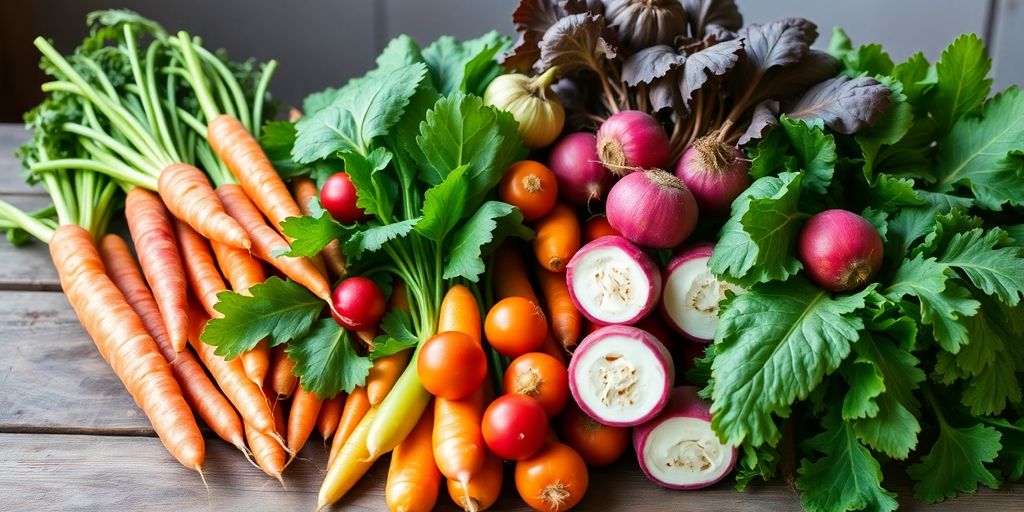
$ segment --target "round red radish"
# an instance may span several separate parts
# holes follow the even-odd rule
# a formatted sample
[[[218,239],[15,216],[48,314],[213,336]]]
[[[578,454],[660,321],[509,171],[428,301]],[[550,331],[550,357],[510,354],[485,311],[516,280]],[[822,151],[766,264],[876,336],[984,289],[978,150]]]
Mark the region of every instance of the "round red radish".
[[[736,147],[719,142],[711,138],[705,137],[698,140],[683,153],[675,168],[675,175],[684,183],[694,196],[701,214],[716,216],[725,216],[729,214],[732,202],[745,190],[750,186],[749,162]]]
[[[518,461],[531,457],[543,447],[548,436],[549,420],[542,406],[533,398],[519,394],[507,394],[497,398],[485,410],[481,424],[482,435],[487,446],[493,453],[504,459]]]
[[[567,265],[566,277],[571,299],[578,310],[591,321],[599,325],[632,324],[646,316],[653,308],[660,296],[662,285],[661,275],[653,260],[639,248],[621,236],[604,236],[585,245],[576,253]]]
[[[386,309],[386,298],[376,283],[366,277],[354,276],[345,279],[339,283],[332,293],[332,300],[334,308],[332,315],[339,324],[350,330],[362,330],[377,326]]]
[[[579,206],[588,206],[592,201],[602,201],[613,183],[614,177],[601,163],[597,153],[597,143],[595,134],[584,132],[567,134],[557,141],[551,150],[548,163],[549,167],[556,177],[560,197]]]
[[[719,303],[725,298],[725,291],[730,290],[735,293],[742,293],[742,289],[734,285],[719,280],[707,265],[713,251],[713,245],[705,243],[691,246],[673,258],[666,267],[661,306],[664,318],[677,332],[694,341],[707,344],[713,341],[718,324]]]
[[[367,219],[368,217],[363,209],[357,206],[357,197],[356,190],[347,173],[339,172],[329,177],[324,184],[320,194],[320,201],[322,205],[333,218],[343,224],[349,224]]]
[[[621,176],[636,170],[655,168],[664,168],[668,162],[670,149],[669,139],[659,122],[647,112],[628,110],[616,113],[603,122],[597,133],[597,149],[601,162],[612,172]]]
[[[684,242],[694,231],[698,218],[698,207],[692,194],[678,178],[667,172],[655,169],[629,174],[616,183],[609,192],[606,204],[606,216],[609,224],[625,238],[644,247],[657,248],[673,248]]]
[[[672,390],[667,406],[656,418],[634,429],[633,442],[639,464],[646,477],[660,486],[677,490],[692,490],[704,488],[717,483],[730,473],[736,464],[738,453],[735,447],[722,444],[711,428],[710,405],[698,396],[696,386],[682,386]]]
[[[604,327],[587,336],[576,349],[569,367],[569,378],[570,390],[579,407],[596,421],[604,425],[622,427],[638,425],[649,420],[658,414],[665,405],[675,378],[673,362],[665,346],[651,334],[634,327],[617,325]]]
[[[861,216],[847,210],[834,209],[824,211],[810,218],[801,232],[798,245],[798,254],[811,280],[824,289],[835,292],[859,290],[874,278],[881,266],[883,257],[883,247],[881,238],[872,224]]]

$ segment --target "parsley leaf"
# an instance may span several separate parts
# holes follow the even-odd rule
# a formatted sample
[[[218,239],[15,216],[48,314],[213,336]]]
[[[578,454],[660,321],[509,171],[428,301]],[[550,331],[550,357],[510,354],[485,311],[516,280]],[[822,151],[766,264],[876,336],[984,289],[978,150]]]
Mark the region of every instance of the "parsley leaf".
[[[935,65],[937,81],[929,99],[929,110],[943,132],[949,131],[953,124],[965,114],[975,111],[988,96],[993,80],[987,77],[991,67],[991,61],[986,54],[983,41],[976,34],[964,34],[959,37],[944,50]]]
[[[339,326],[333,318],[326,318],[319,321],[308,334],[289,343],[285,353],[295,362],[293,373],[300,378],[303,389],[315,393],[318,398],[325,399],[336,395],[341,392],[351,393],[355,387],[364,385],[372,364],[370,360],[357,354],[349,339],[348,332]]]
[[[384,316],[381,322],[381,328],[385,334],[376,337],[373,342],[373,347],[369,356],[372,359],[389,356],[416,346],[419,340],[412,331],[412,322],[408,313],[400,309],[393,309]]]
[[[282,232],[288,237],[293,239],[290,250],[283,252],[283,255],[293,257],[311,257],[319,253],[327,245],[336,239],[347,237],[351,230],[334,220],[322,207],[318,198],[314,196],[309,205],[310,215],[299,217],[290,217],[281,222]]]
[[[529,239],[533,237],[533,231],[524,225],[521,212],[509,204],[498,201],[487,201],[455,232],[444,270],[443,278],[450,280],[460,276],[475,283],[486,269],[482,258],[485,247],[495,247],[508,236]]]
[[[958,492],[975,492],[980,484],[993,488],[998,488],[998,481],[995,476],[985,465],[994,461],[1001,447],[1000,441],[1001,435],[994,428],[976,424],[969,428],[955,428],[940,418],[938,438],[929,453],[923,457],[920,462],[909,467],[907,473],[918,482],[914,487],[916,498],[928,503],[932,503],[956,496]]]
[[[945,351],[957,353],[961,345],[968,341],[967,332],[963,319],[974,315],[980,304],[971,297],[968,291],[950,279],[952,269],[933,258],[925,258],[920,254],[911,259],[903,261],[884,293],[890,300],[897,301],[908,295],[918,298],[917,315],[923,325],[932,325],[935,339]]]
[[[955,233],[937,260],[964,273],[973,284],[989,295],[996,295],[1004,302],[1010,305],[1017,305],[1024,293],[1024,257],[1018,247],[1008,247],[1008,234],[997,227],[984,232],[980,227],[964,233]]]
[[[396,197],[399,193],[398,188],[384,171],[391,162],[392,154],[385,148],[376,148],[367,155],[350,152],[344,153],[345,171],[349,176],[357,194],[357,206],[363,209],[367,214],[385,218],[389,218],[393,212]]]
[[[425,192],[422,218],[414,228],[428,239],[441,243],[452,229],[462,218],[465,208],[465,203],[468,192],[468,184],[465,178],[467,166],[463,165],[449,173],[441,183],[429,189]]]
[[[487,84],[500,73],[500,67],[495,59],[499,52],[504,51],[509,45],[510,41],[508,37],[499,34],[494,30],[478,38],[460,42],[452,36],[442,36],[422,51],[422,57],[429,67],[432,80],[438,91],[445,95],[457,91],[482,95]]]
[[[784,116],[780,120],[783,129],[788,137],[796,159],[796,167],[788,169],[794,171],[803,170],[802,188],[817,194],[824,194],[832,180],[837,156],[835,142],[833,136],[825,133],[822,126],[811,124],[803,120],[794,120]]]
[[[389,224],[373,226],[354,233],[343,243],[343,250],[347,259],[354,261],[361,259],[364,252],[374,252],[379,250],[388,242],[405,236],[412,232],[415,226],[421,219],[420,216],[412,219]]]

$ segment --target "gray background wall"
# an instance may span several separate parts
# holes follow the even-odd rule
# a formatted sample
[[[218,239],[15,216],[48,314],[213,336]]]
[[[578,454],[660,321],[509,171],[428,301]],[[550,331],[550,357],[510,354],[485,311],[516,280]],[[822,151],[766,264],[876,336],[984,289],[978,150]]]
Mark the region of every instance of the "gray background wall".
[[[372,64],[374,56],[392,36],[406,32],[424,44],[445,33],[468,38],[493,28],[512,34],[511,13],[518,0],[38,0],[0,0],[0,120],[17,120],[23,110],[38,100],[38,85],[43,78],[35,69],[36,55],[30,39],[39,34],[53,38],[61,49],[70,50],[85,33],[84,14],[100,8],[127,7],[156,19],[170,29],[183,28],[204,36],[211,46],[227,48],[235,57],[277,58],[281,65],[271,89],[287,104],[297,104],[305,94],[362,74]],[[1024,0],[737,0],[747,22],[763,22],[785,16],[803,16],[817,23],[822,34],[818,46],[826,45],[833,26],[843,26],[855,43],[882,42],[897,61],[921,49],[932,60],[959,33],[976,32],[984,37],[995,60],[996,87],[1024,81]]]

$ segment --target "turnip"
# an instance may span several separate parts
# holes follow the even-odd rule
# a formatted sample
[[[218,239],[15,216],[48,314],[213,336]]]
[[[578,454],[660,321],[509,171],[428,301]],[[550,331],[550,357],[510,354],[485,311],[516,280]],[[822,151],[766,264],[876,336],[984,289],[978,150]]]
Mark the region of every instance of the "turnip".
[[[737,448],[721,444],[711,427],[710,405],[698,396],[696,386],[682,386],[673,389],[667,405],[656,418],[634,429],[633,442],[639,465],[647,478],[659,485],[670,489],[683,490],[701,489],[717,483],[732,471],[738,458]]]
[[[725,297],[725,290],[741,293],[742,289],[734,285],[719,280],[711,271],[708,265],[714,246],[706,243],[691,246],[673,258],[666,267],[661,306],[664,318],[676,331],[690,339],[702,343],[710,343],[714,338],[718,323],[719,304]]]
[[[661,295],[662,281],[661,275],[653,260],[639,248],[621,236],[604,236],[587,244],[578,250],[566,267],[566,277],[571,299],[578,310],[591,321],[598,325],[631,324],[646,316],[653,308]]]
[[[612,172],[621,176],[636,170],[665,167],[668,163],[670,148],[669,140],[663,128],[655,118],[646,112],[630,110],[616,113],[603,122],[597,133],[597,149],[601,162]]]
[[[581,206],[587,206],[593,201],[602,201],[612,185],[614,177],[602,164],[598,156],[596,138],[594,134],[585,132],[567,134],[557,141],[551,151],[548,163],[557,180],[559,196],[568,201]]]
[[[833,292],[853,291],[861,288],[871,281],[882,265],[883,247],[880,236],[871,223],[864,218],[850,211],[838,209],[824,211],[810,218],[801,232],[798,245],[798,254],[811,280],[819,286]]]
[[[568,369],[570,390],[579,407],[596,421],[607,426],[622,427],[638,425],[656,416],[666,404],[675,375],[672,359],[665,346],[652,335],[635,327],[617,325],[603,327],[588,335],[576,349]]]
[[[701,215],[724,216],[729,214],[732,202],[751,184],[751,178],[748,172],[749,162],[735,146],[723,144],[708,138],[700,138],[683,153],[675,168],[675,174],[687,187],[695,198]]]
[[[606,216],[611,226],[629,240],[642,246],[653,248],[672,248],[684,242],[695,229],[698,217],[698,208],[694,197],[685,185],[675,176],[665,171],[654,169],[627,175],[613,186],[606,201]]]

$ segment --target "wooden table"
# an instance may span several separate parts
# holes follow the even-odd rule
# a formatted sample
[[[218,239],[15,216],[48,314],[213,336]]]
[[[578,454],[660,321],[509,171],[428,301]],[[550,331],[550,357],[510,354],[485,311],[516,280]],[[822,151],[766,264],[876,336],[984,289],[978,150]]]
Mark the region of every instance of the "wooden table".
[[[207,432],[207,490],[195,473],[182,467],[164,450],[148,422],[95,349],[60,290],[59,283],[45,246],[35,243],[16,249],[4,240],[0,242],[0,469],[0,510],[165,510],[174,511],[197,510],[312,510],[325,469],[325,448],[315,435],[284,475],[286,489],[251,465],[232,447]],[[753,485],[746,493],[738,493],[727,482],[706,490],[689,493],[666,491],[643,479],[630,453],[612,467],[592,470],[589,491],[577,510],[652,511],[799,511],[798,494],[782,482]],[[31,210],[50,203],[41,189],[27,187],[18,175],[20,164],[11,154],[27,136],[20,126],[0,125],[0,199]],[[997,491],[983,490],[978,494],[928,508],[911,500],[908,481],[900,480],[888,485],[901,494],[906,510],[1024,510],[1024,485]],[[337,510],[385,510],[383,491],[388,464],[381,460],[338,506]],[[526,510],[513,488],[510,469],[502,497],[495,510]],[[438,509],[457,510],[442,490]]]

